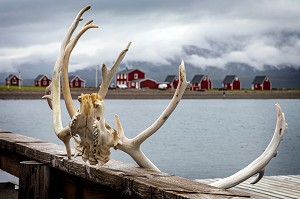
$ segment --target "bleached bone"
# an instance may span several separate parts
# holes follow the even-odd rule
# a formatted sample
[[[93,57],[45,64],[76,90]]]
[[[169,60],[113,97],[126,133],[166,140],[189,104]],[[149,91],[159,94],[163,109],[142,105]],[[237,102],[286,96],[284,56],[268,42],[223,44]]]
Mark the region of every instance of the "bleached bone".
[[[77,98],[80,103],[80,107],[76,112],[72,99],[69,85],[68,74],[68,64],[71,53],[77,42],[83,33],[90,28],[98,28],[90,21],[86,23],[75,37],[71,41],[71,37],[79,22],[83,13],[91,7],[85,6],[79,13],[72,24],[62,44],[60,53],[54,67],[52,79],[51,87],[46,88],[46,95],[43,97],[48,100],[49,106],[53,108],[53,122],[55,131],[58,137],[63,141],[66,146],[68,157],[71,157],[69,141],[72,135],[75,140],[75,155],[81,154],[84,161],[101,166],[109,160],[110,151],[110,147],[114,147],[123,150],[127,153],[132,156],[135,161],[142,167],[158,170],[156,166],[144,155],[140,148],[141,143],[156,132],[164,123],[176,107],[180,100],[188,84],[186,78],[184,63],[182,62],[179,71],[179,84],[173,98],[167,108],[157,120],[148,128],[133,139],[127,139],[122,131],[117,131],[110,126],[106,121],[104,117],[104,101],[109,85],[119,66],[126,54],[131,44],[131,41],[120,54],[110,70],[109,71],[104,64],[102,68],[102,83],[98,93],[88,94],[83,94]],[[62,128],[60,105],[60,74],[62,74],[62,91],[67,109],[69,114],[72,119],[68,127]],[[118,129],[122,129],[118,118],[116,115],[116,122]],[[79,134],[80,140],[74,138]],[[136,151],[131,150],[136,148]]]
[[[98,28],[90,21],[85,24],[73,39],[71,39],[72,35],[82,18],[83,13],[91,7],[87,6],[78,13],[62,43],[60,53],[54,66],[51,86],[46,88],[44,99],[47,99],[49,105],[53,110],[53,124],[55,132],[59,138],[64,142],[67,150],[68,158],[71,158],[70,139],[73,135],[75,139],[75,154],[82,153],[84,161],[90,161],[88,163],[102,165],[109,160],[109,148],[116,145],[118,140],[118,133],[104,120],[104,98],[108,89],[109,84],[112,78],[129,48],[130,42],[124,51],[122,51],[111,70],[108,71],[105,65],[103,67],[103,81],[99,93],[81,95],[78,99],[80,103],[80,107],[76,113],[69,86],[68,73],[68,64],[71,53],[79,39],[85,31],[91,28]],[[62,91],[67,109],[69,114],[72,119],[68,127],[63,128],[61,120],[60,97],[60,77],[62,71]],[[80,140],[75,138],[76,134],[80,136]]]
[[[89,161],[90,164],[97,164],[97,167],[101,166],[107,162],[110,158],[110,148],[116,146],[119,141],[119,133],[109,125],[106,121],[104,117],[104,99],[108,89],[110,83],[112,78],[115,74],[121,62],[125,56],[130,46],[131,42],[129,42],[125,49],[121,52],[110,71],[104,64],[102,70],[102,83],[98,93],[89,94],[83,95],[79,97],[80,107],[79,109],[73,117],[70,123],[71,132],[72,136],[80,135],[80,140],[75,139],[75,150],[77,151],[75,155],[78,155],[78,153],[82,153],[82,157],[84,161]]]
[[[246,180],[252,176],[256,174],[258,174],[257,178],[252,182],[251,181],[251,185],[256,183],[263,177],[265,169],[270,160],[277,155],[277,150],[285,132],[287,128],[287,125],[284,114],[279,104],[275,104],[276,109],[277,113],[277,119],[275,131],[271,141],[261,156],[260,156],[246,167],[231,176],[228,177],[215,182],[210,184],[211,185],[216,187],[223,188],[227,189],[235,186]]]
[[[176,90],[172,99],[166,108],[156,121],[146,129],[132,139],[128,139],[125,135],[118,116],[115,116],[115,121],[117,125],[117,130],[120,136],[120,141],[116,148],[121,150],[125,152],[131,156],[139,166],[159,171],[159,170],[144,154],[141,149],[141,144],[148,138],[156,132],[166,121],[172,113],[177,106],[181,99],[188,84],[190,84],[186,80],[186,73],[185,68],[183,60],[179,68],[179,82]]]
[[[105,64],[102,65],[102,82],[98,93],[100,97],[103,101],[106,95],[111,81],[114,76],[115,75],[118,68],[121,62],[125,56],[131,44],[131,42],[129,42],[127,46],[119,55],[113,66],[112,66],[110,70],[109,71]]]
[[[102,68],[102,83],[98,93],[88,94],[82,94],[78,98],[80,105],[79,109],[76,111],[73,103],[69,86],[68,73],[68,69],[69,59],[72,51],[79,39],[88,29],[98,27],[90,21],[86,23],[71,41],[71,37],[77,26],[84,12],[91,8],[87,6],[80,11],[70,27],[62,43],[59,55],[54,66],[51,85],[46,88],[44,99],[47,99],[49,105],[53,110],[53,124],[56,135],[63,141],[66,147],[68,158],[71,158],[70,140],[72,136],[75,140],[75,155],[82,154],[82,159],[94,165],[96,164],[98,168],[110,160],[110,148],[120,149],[128,154],[135,160],[138,165],[142,167],[159,171],[159,170],[146,156],[141,149],[141,144],[158,130],[167,120],[179,103],[188,84],[186,80],[186,74],[183,60],[179,68],[179,81],[178,86],[170,103],[156,121],[146,129],[132,139],[128,139],[125,135],[118,116],[115,115],[116,130],[107,123],[104,117],[104,101],[109,85],[119,66],[126,54],[131,44],[131,41],[120,54],[110,70],[109,71],[104,64]],[[264,170],[269,161],[274,157],[283,135],[287,127],[280,105],[276,104],[276,109],[278,114],[276,127],[274,135],[269,145],[263,154],[245,168],[231,176],[211,184],[214,186],[224,188],[230,188],[244,181],[255,174],[259,173],[258,177],[253,183],[258,182],[263,175]],[[60,95],[60,75],[62,75],[62,91],[67,109],[71,119],[69,126],[63,128],[61,118]],[[80,140],[74,138],[79,134]]]
[[[74,116],[76,112],[72,98],[69,85],[68,68],[69,61],[71,53],[81,36],[89,29],[92,28],[98,28],[98,26],[91,23],[94,22],[91,20],[84,24],[84,25],[74,38],[70,40],[70,41],[67,45],[65,51],[65,55],[63,60],[62,71],[62,91],[65,102],[66,107],[71,118],[72,117]]]
[[[53,124],[54,130],[59,139],[62,140],[66,147],[67,153],[69,160],[71,157],[71,153],[70,140],[71,136],[69,127],[63,128],[61,119],[60,96],[60,76],[63,65],[65,61],[65,55],[67,55],[66,50],[67,46],[70,42],[71,37],[82,18],[81,18],[84,12],[90,9],[90,6],[87,6],[80,11],[71,25],[68,32],[65,36],[62,43],[59,55],[55,63],[53,71],[52,78],[51,86],[46,88],[46,94],[43,98],[47,99],[49,106],[52,107],[53,113]],[[88,29],[97,26],[87,23],[85,28]],[[81,36],[84,31],[83,31],[78,34],[76,38]],[[75,45],[79,38],[73,40]]]

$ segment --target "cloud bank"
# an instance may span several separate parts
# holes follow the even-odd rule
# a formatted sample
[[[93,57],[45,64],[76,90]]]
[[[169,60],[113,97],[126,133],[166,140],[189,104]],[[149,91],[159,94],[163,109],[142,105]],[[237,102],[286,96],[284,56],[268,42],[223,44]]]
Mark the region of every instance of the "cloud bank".
[[[20,69],[22,65],[33,63],[42,63],[41,67],[47,68],[51,71],[59,51],[60,44],[69,26],[80,9],[88,4],[92,6],[91,10],[85,13],[83,17],[85,22],[93,18],[95,24],[99,25],[100,29],[91,29],[80,39],[72,54],[70,62],[70,71],[76,70],[105,63],[111,65],[121,50],[126,46],[129,41],[133,42],[131,47],[123,63],[135,61],[142,62],[150,62],[157,66],[161,65],[170,64],[170,60],[177,59],[182,59],[188,64],[203,68],[210,66],[223,67],[230,62],[241,62],[252,66],[260,70],[265,65],[279,66],[286,65],[296,68],[300,68],[300,1],[287,0],[261,1],[237,1],[233,0],[227,1],[181,1],[177,0],[167,1],[130,1],[126,0],[108,1],[82,1],[75,2],[70,0],[62,1],[55,0],[49,1],[17,1],[2,0],[0,4],[0,13],[1,17],[0,26],[1,37],[0,42],[0,72],[12,72]],[[191,53],[187,52],[186,46],[196,46],[198,50]]]

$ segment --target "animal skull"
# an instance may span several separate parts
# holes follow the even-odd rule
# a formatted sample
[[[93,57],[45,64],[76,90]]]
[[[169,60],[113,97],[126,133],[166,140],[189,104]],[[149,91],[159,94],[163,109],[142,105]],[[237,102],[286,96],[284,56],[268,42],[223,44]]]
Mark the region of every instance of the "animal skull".
[[[86,163],[87,159],[91,165],[96,165],[101,166],[107,162],[110,158],[110,148],[116,146],[119,141],[119,137],[118,132],[114,129],[105,121],[104,116],[104,101],[100,99],[97,93],[91,94],[82,94],[78,98],[80,103],[80,107],[76,113],[71,120],[69,126],[72,137],[79,135],[80,141],[76,140],[76,156],[82,153],[82,158]]]
[[[141,149],[141,144],[161,127],[172,113],[180,101],[188,84],[186,77],[185,67],[183,61],[179,67],[179,83],[172,99],[166,108],[153,124],[133,138],[129,140],[125,135],[119,117],[115,114],[115,121],[117,128],[116,130],[108,124],[104,117],[104,110],[105,106],[104,101],[109,85],[119,66],[126,54],[131,44],[131,41],[120,54],[110,70],[104,64],[102,67],[102,83],[98,93],[86,94],[82,94],[78,98],[81,107],[76,111],[73,103],[69,86],[68,71],[68,65],[70,56],[72,51],[80,37],[89,29],[98,27],[90,21],[85,24],[73,39],[72,35],[82,18],[83,13],[91,8],[87,6],[80,11],[71,25],[62,43],[59,55],[54,66],[51,85],[47,87],[43,98],[47,99],[49,105],[53,110],[53,124],[56,135],[62,140],[66,147],[68,158],[71,159],[71,153],[70,140],[73,136],[75,143],[75,156],[82,155],[83,161],[88,162],[98,168],[110,160],[110,148],[113,147],[123,151],[131,156],[139,166],[158,171],[160,170],[145,156]],[[276,127],[274,135],[269,145],[263,154],[244,169],[229,177],[211,184],[216,187],[229,188],[238,184],[244,181],[257,173],[260,174],[255,183],[263,176],[263,171],[276,152],[287,126],[284,115],[280,106],[276,103],[276,109],[278,114]],[[63,128],[61,119],[60,96],[60,78],[62,78],[62,91],[66,107],[70,116],[71,120],[68,126]]]

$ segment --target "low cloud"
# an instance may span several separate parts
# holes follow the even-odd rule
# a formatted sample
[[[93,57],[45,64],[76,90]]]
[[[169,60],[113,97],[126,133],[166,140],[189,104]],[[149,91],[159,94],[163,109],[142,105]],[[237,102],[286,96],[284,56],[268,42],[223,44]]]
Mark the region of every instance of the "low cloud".
[[[77,3],[68,0],[63,2],[55,0],[39,2],[37,7],[36,1],[14,2],[3,0],[0,4],[0,15],[2,19],[0,23],[0,30],[2,37],[0,41],[0,72],[14,72],[23,64],[41,62],[47,65],[41,66],[51,70],[58,54],[63,37],[78,11],[87,3],[91,3],[92,9],[84,14],[84,22],[94,18],[94,23],[100,25],[99,29],[89,30],[79,41],[72,54],[70,62],[70,72],[90,66],[105,64],[111,66],[122,49],[126,46],[129,41],[133,42],[124,62],[150,62],[156,65],[165,65],[170,64],[170,60],[177,59],[183,59],[197,67],[204,68],[208,66],[225,67],[228,62],[242,62],[261,70],[265,64],[275,66],[288,65],[296,68],[300,68],[300,28],[299,24],[300,14],[300,2],[275,0],[271,5],[269,1],[210,1],[170,1],[166,2],[156,1],[145,2],[137,1],[120,1],[114,2],[100,1],[94,2],[90,1]],[[183,46],[192,46],[209,51],[218,56],[208,56],[198,53],[186,53]]]

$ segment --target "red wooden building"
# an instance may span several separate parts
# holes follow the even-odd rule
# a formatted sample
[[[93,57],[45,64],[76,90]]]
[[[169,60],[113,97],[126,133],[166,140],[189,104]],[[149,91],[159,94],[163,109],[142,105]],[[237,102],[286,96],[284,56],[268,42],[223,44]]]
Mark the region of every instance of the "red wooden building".
[[[212,89],[212,82],[208,76],[206,75],[195,75],[190,83],[191,87],[190,85],[190,90],[194,91],[201,90],[207,90]]]
[[[121,71],[116,74],[116,85],[126,85],[128,89],[129,88],[140,88],[138,79],[139,80],[141,79],[145,79],[145,73],[138,69],[126,69],[122,71]]]
[[[271,82],[269,78],[270,77],[264,76],[256,76],[252,83],[252,90],[271,90]]]
[[[128,88],[134,88],[138,89],[147,88],[152,89],[156,89],[158,88],[158,84],[155,80],[148,78],[143,78],[145,79],[140,79],[134,80],[130,82],[130,87]]]
[[[39,75],[35,78],[34,82],[34,85],[38,87],[46,87],[50,85],[51,81],[51,79],[50,79],[45,75]]]
[[[18,76],[14,74],[10,74],[5,80],[6,80],[6,85],[11,86],[20,86],[21,84],[22,79],[18,77]]]
[[[70,87],[79,88],[85,87],[85,80],[81,79],[78,75],[74,76],[70,76],[69,78],[69,81]]]
[[[167,84],[169,90],[170,89],[176,89],[179,81],[176,75],[168,75],[165,80],[164,82]]]
[[[239,78],[235,75],[227,75],[224,79],[222,83],[222,87],[228,90],[240,90],[241,88],[241,82]]]

